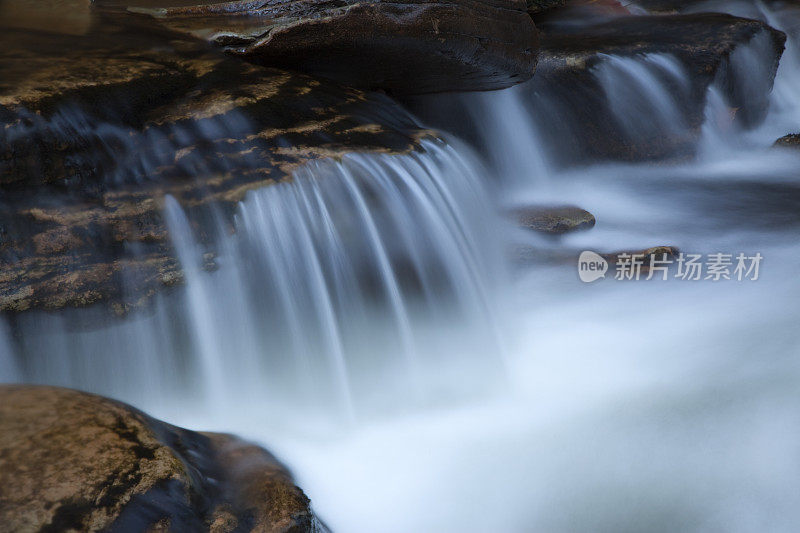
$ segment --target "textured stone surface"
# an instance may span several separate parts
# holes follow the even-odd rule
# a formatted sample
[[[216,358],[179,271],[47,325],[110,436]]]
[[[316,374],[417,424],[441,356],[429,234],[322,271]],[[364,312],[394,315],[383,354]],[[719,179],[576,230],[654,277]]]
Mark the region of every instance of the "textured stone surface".
[[[185,7],[168,7],[175,3],[145,1],[138,4],[133,0],[129,11],[153,15],[167,27],[206,39],[232,54],[261,64],[298,70],[364,88],[378,88],[400,94],[499,89],[530,79],[535,69],[538,44],[536,30],[524,0],[456,0],[448,2],[410,0],[346,2],[342,0],[241,1],[209,3]]]
[[[658,246],[642,250],[630,250],[599,254],[608,261],[610,270],[613,270],[618,261],[622,260],[624,262],[632,260],[628,256],[635,256],[642,261],[641,272],[649,272],[651,266],[654,259],[658,261],[666,259],[673,260],[680,253],[677,247],[671,246]]]
[[[216,453],[216,459],[222,471],[226,473],[231,500],[238,503],[240,513],[245,513],[252,518],[250,530],[265,533],[284,531],[304,531],[325,530],[310,511],[309,502],[300,489],[296,487],[289,472],[266,450],[256,445],[244,442],[234,436],[229,435],[208,433],[208,437]]]
[[[800,149],[800,134],[789,134],[779,139],[775,142],[775,146],[784,147],[789,148]]]
[[[573,206],[532,206],[515,209],[510,213],[521,227],[542,233],[557,235],[579,230],[593,228],[596,222],[594,215],[583,209]]]
[[[0,35],[0,208],[0,310],[54,309],[109,301],[118,313],[147,301],[160,288],[182,282],[182,273],[174,257],[162,214],[165,195],[172,195],[186,210],[201,242],[206,238],[204,222],[212,216],[212,206],[227,217],[247,191],[289,178],[293,170],[307,161],[354,152],[400,153],[416,148],[419,139],[433,134],[418,127],[408,114],[385,95],[368,93],[294,73],[249,64],[227,56],[190,37],[153,28],[149,20],[140,28],[138,17],[94,14],[86,35],[35,32],[8,27]]]
[[[307,497],[294,484],[288,471],[266,451],[229,435],[201,434],[164,424],[126,405],[94,395],[61,388],[0,385],[0,522],[7,531],[212,531],[216,532],[249,531],[267,532],[314,531],[319,525],[312,516]]]

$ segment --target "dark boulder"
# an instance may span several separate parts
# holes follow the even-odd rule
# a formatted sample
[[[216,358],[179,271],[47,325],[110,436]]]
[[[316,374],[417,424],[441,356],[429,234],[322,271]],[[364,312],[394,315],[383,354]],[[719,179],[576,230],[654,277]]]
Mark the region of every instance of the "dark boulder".
[[[153,2],[146,2],[144,7],[130,6],[129,11],[152,15],[169,28],[206,39],[233,55],[265,65],[301,71],[336,80],[347,85],[402,94],[500,89],[530,79],[535,69],[538,45],[536,29],[523,0],[506,0],[435,2],[413,0],[348,2],[339,0],[297,0],[274,2],[264,0],[209,3],[187,7],[152,7]]]
[[[160,422],[122,403],[72,390],[48,387],[0,385],[0,522],[7,531],[117,531],[302,532],[319,531],[323,526],[313,516],[308,498],[294,484],[288,471],[269,452],[228,435],[201,434]]]

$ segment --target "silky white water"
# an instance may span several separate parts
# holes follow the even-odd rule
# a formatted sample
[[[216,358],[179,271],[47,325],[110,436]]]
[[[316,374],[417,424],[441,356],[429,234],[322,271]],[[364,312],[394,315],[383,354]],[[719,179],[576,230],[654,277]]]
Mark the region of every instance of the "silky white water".
[[[462,144],[425,143],[424,151],[400,156],[354,155],[305,167],[289,182],[252,192],[237,208],[232,233],[221,219],[212,257],[194,233],[181,206],[168,198],[165,211],[187,287],[158,297],[150,309],[101,328],[89,327],[94,310],[58,315],[27,313],[0,328],[0,376],[5,380],[69,385],[119,398],[170,422],[194,429],[234,432],[267,446],[290,466],[321,518],[336,532],[487,532],[794,531],[800,520],[800,329],[800,289],[795,272],[800,252],[800,154],[769,148],[777,136],[800,131],[800,95],[791,82],[800,72],[792,33],[764,122],[744,131],[730,124],[724,93],[711,86],[696,156],[690,161],[649,164],[600,163],[564,168],[542,146],[555,129],[526,100],[525,87],[476,97],[474,113],[491,145],[484,164]],[[758,281],[579,281],[573,262],[514,265],[512,250],[522,245],[541,252],[634,250],[670,244],[690,253],[762,253],[764,260]],[[673,112],[680,94],[665,90],[686,78],[679,64],[667,54],[634,58],[608,57],[594,73],[609,95],[609,107],[631,135],[677,132],[686,126]],[[499,214],[507,205],[577,204],[597,216],[596,228],[555,240],[516,229]],[[762,15],[789,26],[787,15],[760,7]],[[760,52],[756,43],[739,54],[743,66]],[[632,107],[610,97],[623,94]]]
[[[404,411],[503,385],[504,373],[498,293],[508,284],[502,244],[496,239],[501,222],[478,175],[480,162],[440,142],[424,141],[422,151],[401,156],[349,155],[339,162],[321,161],[295,172],[294,180],[249,193],[234,215],[232,236],[220,215],[215,243],[202,245],[181,206],[171,196],[165,199],[165,219],[186,280],[185,288],[158,296],[152,306],[125,319],[102,320],[103,309],[56,314],[34,313],[21,315],[14,323],[15,336],[2,335],[4,378],[29,381],[77,387],[120,398],[157,413],[173,408],[181,412],[188,404],[220,417],[247,404],[276,415],[286,424],[297,422],[300,413],[346,427],[381,413]]]

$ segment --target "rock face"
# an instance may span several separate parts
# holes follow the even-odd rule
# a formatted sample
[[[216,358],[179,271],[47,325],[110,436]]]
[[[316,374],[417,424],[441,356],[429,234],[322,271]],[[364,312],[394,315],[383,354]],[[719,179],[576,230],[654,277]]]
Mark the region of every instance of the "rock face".
[[[182,278],[163,218],[164,197],[171,194],[186,210],[200,241],[207,237],[203,221],[221,214],[228,217],[247,191],[289,178],[294,169],[308,161],[325,157],[340,157],[352,151],[398,153],[414,149],[430,132],[419,128],[407,113],[385,95],[367,93],[297,74],[250,64],[228,57],[194,38],[153,28],[149,20],[140,28],[137,17],[93,14],[84,34],[35,32],[0,19],[0,166],[0,311],[20,311],[37,308],[54,309],[109,301],[119,313],[142,303],[161,288],[180,282]]]
[[[704,119],[706,97],[710,84],[715,83],[728,99],[732,115],[744,128],[756,124],[765,115],[768,95],[784,45],[786,35],[758,21],[711,13],[641,17],[621,17],[589,25],[565,25],[555,12],[550,20],[541,20],[542,46],[536,78],[527,86],[538,100],[552,101],[554,110],[568,110],[575,118],[575,126],[559,140],[563,143],[554,150],[572,161],[581,157],[629,160],[656,159],[690,154]],[[665,77],[668,69],[653,66],[650,71],[673,95],[684,90],[685,96],[679,100],[679,113],[683,126],[665,134],[666,128],[641,129],[634,135],[625,135],[626,127],[608,105],[598,72],[609,57],[634,58],[655,57],[663,63],[667,57],[675,59],[683,72],[681,81]],[[764,67],[763,72],[743,72],[733,58],[735,52],[750,45]],[[742,79],[747,77],[765,86],[763,91],[747,94],[742,89]],[[622,101],[620,105],[637,105]]]
[[[0,522],[7,531],[206,531],[218,533],[238,531],[279,532],[312,532],[324,528],[311,514],[308,498],[294,484],[288,471],[266,451],[227,435],[201,434],[162,423],[124,404],[93,395],[65,389],[46,387],[0,385]]]
[[[147,7],[132,5],[129,11],[153,15],[167,27],[206,39],[229,53],[263,65],[302,71],[354,86],[371,89],[378,88],[398,94],[500,89],[530,79],[535,69],[538,45],[536,30],[524,0],[458,0],[447,2],[408,0],[383,1],[299,0],[276,2],[263,0],[208,3],[195,6],[151,8],[153,2],[146,2]]]
[[[705,117],[707,97],[712,86],[725,102],[712,119],[720,131],[752,127],[764,118],[772,85],[786,36],[759,21],[712,13],[652,16],[620,16],[621,4],[613,1],[595,2],[587,0],[544,12],[535,18],[541,33],[540,60],[534,78],[513,90],[540,135],[532,149],[544,153],[548,163],[558,166],[601,160],[642,161],[693,156]],[[406,98],[405,103],[429,125],[455,134],[491,154],[493,139],[475,132],[486,131],[486,124],[502,124],[495,118],[503,111],[469,95],[428,95]]]
[[[520,226],[537,232],[555,235],[560,235],[574,231],[593,228],[596,222],[594,215],[583,209],[572,206],[559,206],[555,207],[541,206],[534,206],[515,209],[510,213]]]

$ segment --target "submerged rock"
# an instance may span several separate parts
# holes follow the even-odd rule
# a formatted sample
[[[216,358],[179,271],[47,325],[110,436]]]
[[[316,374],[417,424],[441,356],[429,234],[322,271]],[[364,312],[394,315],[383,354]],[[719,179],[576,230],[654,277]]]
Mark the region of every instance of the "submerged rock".
[[[577,264],[582,251],[563,248],[544,248],[527,245],[518,245],[510,250],[511,259],[518,267],[527,267],[533,265],[550,265],[573,266]],[[609,263],[609,268],[613,271],[614,267],[622,254],[641,256],[642,261],[641,272],[645,273],[649,272],[654,256],[656,260],[669,259],[674,259],[680,252],[678,248],[673,246],[657,246],[642,250],[628,250],[598,253],[599,255]]]
[[[628,256],[641,256],[643,259],[643,271],[648,271],[653,259],[660,260],[665,258],[672,259],[680,253],[677,247],[671,246],[658,246],[642,250],[628,250],[599,254],[612,265],[616,264],[620,258],[620,256],[624,254]]]
[[[789,148],[800,149],[800,134],[789,134],[777,140],[774,144],[776,146]]]
[[[161,7],[153,8],[154,1],[140,6],[133,0],[129,11],[152,15],[167,27],[205,39],[233,55],[265,65],[297,70],[332,79],[351,85],[406,94],[499,89],[530,79],[535,69],[538,44],[536,30],[523,0],[428,2],[413,0],[348,2],[336,0],[293,0],[285,2],[253,1],[214,2],[184,7],[169,7],[173,2],[163,2]]]
[[[0,522],[8,531],[107,531],[312,532],[324,527],[313,516],[308,498],[294,484],[288,471],[267,451],[228,435],[197,433],[160,422],[120,402],[73,390],[49,387],[0,385]]]
[[[230,58],[185,35],[130,24],[135,17],[95,14],[86,35],[38,32],[7,27],[0,36],[0,210],[0,311],[22,311],[35,308],[54,309],[106,301],[119,313],[147,301],[158,289],[183,281],[163,216],[164,196],[171,195],[188,211],[190,222],[200,242],[212,241],[206,221],[230,215],[247,192],[288,178],[295,168],[311,160],[357,152],[400,153],[415,149],[431,132],[421,129],[405,111],[385,95],[368,93],[298,74],[254,65]]]
[[[531,206],[533,207],[518,208],[511,211],[511,215],[520,226],[537,232],[555,235],[560,235],[570,232],[594,227],[596,221],[594,215],[583,209],[573,206]]]

